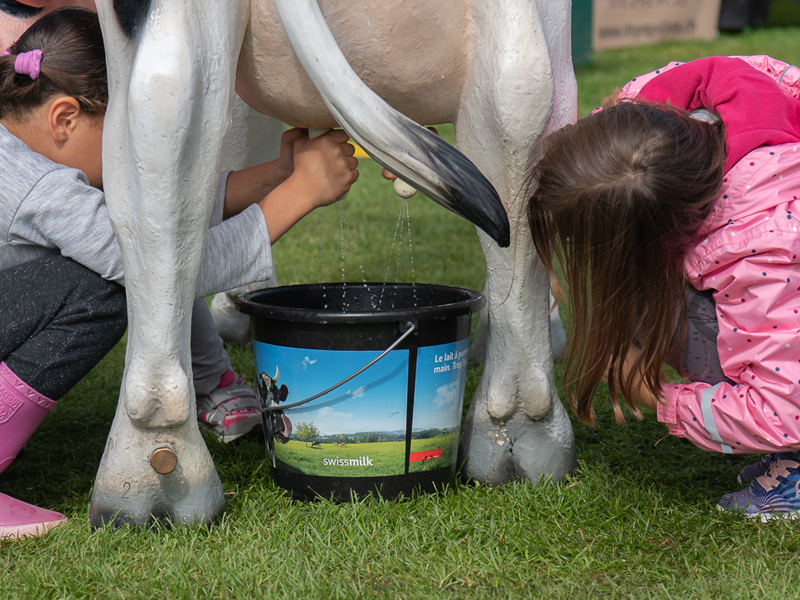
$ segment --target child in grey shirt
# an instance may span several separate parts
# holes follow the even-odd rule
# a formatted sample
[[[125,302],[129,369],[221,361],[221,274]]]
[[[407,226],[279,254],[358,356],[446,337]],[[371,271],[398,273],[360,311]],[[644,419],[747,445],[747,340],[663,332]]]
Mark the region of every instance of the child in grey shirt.
[[[102,193],[101,141],[107,94],[104,50],[97,16],[91,11],[71,8],[54,11],[37,22],[0,58],[0,330],[0,472],[8,466],[55,402],[83,377],[123,335],[126,325],[123,263]],[[229,441],[261,422],[252,391],[236,379],[203,298],[211,294],[268,278],[272,274],[271,245],[305,215],[342,197],[359,175],[346,132],[335,131],[310,141],[305,130],[289,130],[283,135],[280,158],[270,163],[220,175],[193,312],[192,350],[199,419]],[[0,494],[0,536],[34,535],[63,521],[62,516]]]

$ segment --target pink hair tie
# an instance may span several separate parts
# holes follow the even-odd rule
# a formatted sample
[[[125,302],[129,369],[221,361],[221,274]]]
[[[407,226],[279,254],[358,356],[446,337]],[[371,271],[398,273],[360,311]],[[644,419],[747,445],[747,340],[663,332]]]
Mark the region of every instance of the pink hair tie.
[[[42,52],[39,48],[28,52],[24,52],[17,55],[15,63],[15,71],[19,74],[28,74],[33,80],[37,79],[40,73],[40,67],[42,56]]]
[[[0,53],[0,57],[10,55],[11,53],[9,49],[8,49]]]

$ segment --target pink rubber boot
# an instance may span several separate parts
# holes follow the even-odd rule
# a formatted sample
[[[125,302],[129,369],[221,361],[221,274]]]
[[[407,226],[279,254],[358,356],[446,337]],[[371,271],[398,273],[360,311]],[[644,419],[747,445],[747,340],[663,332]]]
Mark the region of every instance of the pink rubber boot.
[[[4,362],[0,362],[0,473],[4,470],[15,458],[27,440],[56,403],[32,389],[14,374]],[[59,513],[40,508],[15,499],[4,494],[0,494],[0,539],[40,535],[49,529],[67,520]]]

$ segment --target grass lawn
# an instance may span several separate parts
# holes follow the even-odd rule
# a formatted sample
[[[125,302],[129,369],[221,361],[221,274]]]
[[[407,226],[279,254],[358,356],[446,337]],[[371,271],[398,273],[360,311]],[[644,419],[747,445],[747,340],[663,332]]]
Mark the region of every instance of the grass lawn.
[[[227,494],[227,514],[213,527],[144,532],[88,529],[88,506],[92,485],[114,411],[125,354],[121,344],[57,406],[30,441],[26,451],[0,478],[0,491],[68,514],[70,523],[39,539],[0,543],[0,598],[310,598],[314,599],[403,598],[792,598],[800,587],[800,521],[756,524],[719,513],[713,506],[721,494],[736,489],[735,475],[748,460],[704,453],[682,440],[668,437],[653,415],[617,428],[602,391],[597,401],[599,424],[594,431],[574,421],[579,467],[560,485],[515,483],[494,488],[473,483],[458,483],[448,493],[392,502],[369,500],[357,504],[307,503],[288,500],[269,478],[264,444],[250,440],[229,446],[207,439]],[[400,204],[371,162],[362,160],[362,177],[342,206],[350,228],[341,231],[338,206],[307,219],[274,247],[279,279],[283,284],[341,279],[341,245],[345,247],[344,269],[349,279],[368,279],[384,281]],[[672,44],[605,52],[577,71],[582,115],[629,78],[674,61],[714,54],[766,53],[800,65],[800,28],[776,28],[720,36],[715,42]],[[397,278],[442,283],[482,289],[485,269],[476,235],[470,225],[423,198],[410,200],[413,264],[405,240]],[[253,377],[254,367],[250,349],[230,348],[235,367]],[[468,374],[468,399],[477,382],[480,371],[472,366]],[[350,233],[359,256],[351,251]]]

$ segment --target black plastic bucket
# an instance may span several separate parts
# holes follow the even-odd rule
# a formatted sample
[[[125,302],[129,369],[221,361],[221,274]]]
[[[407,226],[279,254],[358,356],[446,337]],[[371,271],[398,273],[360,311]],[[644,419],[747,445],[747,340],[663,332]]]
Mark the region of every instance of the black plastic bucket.
[[[251,317],[259,396],[265,416],[265,430],[271,456],[273,480],[299,498],[321,497],[348,500],[374,493],[388,499],[417,490],[429,493],[454,481],[469,347],[470,314],[484,308],[485,298],[477,291],[440,285],[395,283],[343,283],[285,286],[248,293],[236,300],[240,310]]]

